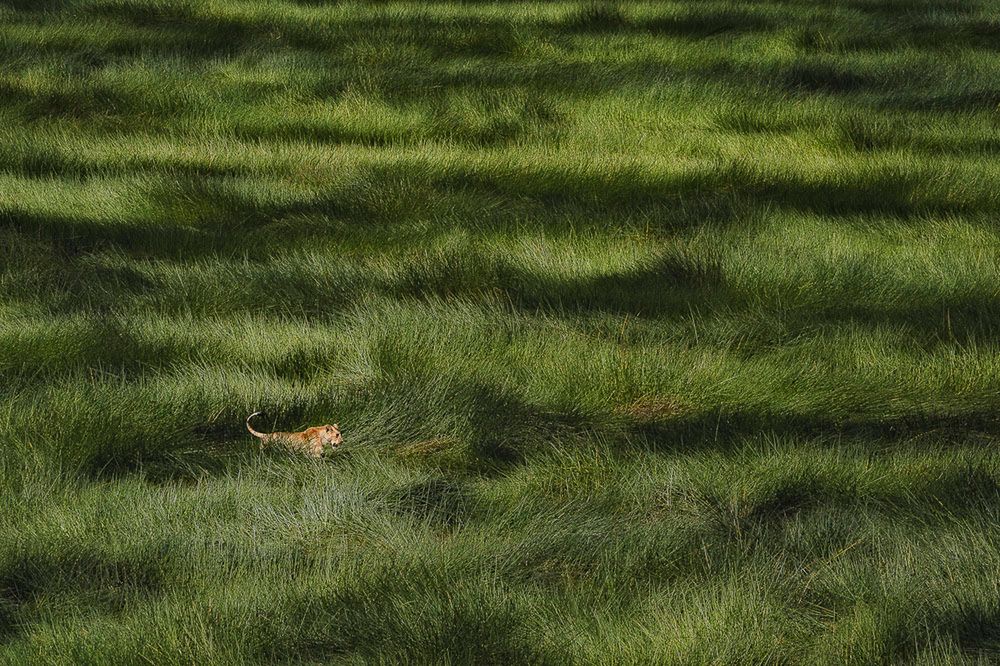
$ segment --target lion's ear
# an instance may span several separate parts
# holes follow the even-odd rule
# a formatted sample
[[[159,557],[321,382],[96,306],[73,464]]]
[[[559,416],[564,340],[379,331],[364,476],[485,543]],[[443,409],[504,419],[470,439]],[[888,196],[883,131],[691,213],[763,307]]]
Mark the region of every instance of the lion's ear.
[[[334,424],[333,427],[339,430],[339,424]]]

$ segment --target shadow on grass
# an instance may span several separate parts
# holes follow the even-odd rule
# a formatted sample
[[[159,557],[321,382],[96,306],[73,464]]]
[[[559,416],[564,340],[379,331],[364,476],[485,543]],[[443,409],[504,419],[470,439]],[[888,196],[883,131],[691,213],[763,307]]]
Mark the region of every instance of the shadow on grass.
[[[952,635],[963,651],[969,653],[978,654],[984,657],[994,656],[1000,653],[1000,609],[994,605],[966,608],[949,616],[941,618],[936,626],[945,633]],[[903,644],[913,644],[912,638]]]
[[[788,65],[748,65],[725,61],[709,65],[648,61],[559,64],[517,60],[534,42],[556,40],[572,51],[572,36],[622,34],[697,40],[737,34],[762,34],[786,30],[790,21],[750,7],[723,9],[689,7],[680,12],[656,16],[634,16],[617,3],[591,4],[561,19],[530,22],[492,16],[466,17],[403,16],[388,14],[356,18],[339,15],[317,20],[268,13],[259,17],[202,11],[192,4],[170,6],[122,3],[85,9],[77,20],[93,20],[95,31],[110,25],[120,28],[111,38],[88,45],[73,37],[47,39],[41,44],[6,46],[9,59],[52,55],[87,71],[117,60],[166,56],[199,67],[207,61],[230,57],[256,58],[273,53],[301,53],[317,60],[316,68],[330,71],[311,93],[320,98],[331,98],[355,88],[399,106],[439,101],[458,90],[500,93],[528,89],[530,101],[554,94],[588,97],[629,88],[653,90],[667,82],[723,83],[738,90],[753,86],[782,96],[790,92],[847,95],[865,105],[887,101],[914,108],[966,110],[995,106],[996,90],[988,89],[912,95],[913,79],[896,75],[867,75],[838,62],[798,62]],[[875,2],[856,2],[847,6],[866,20],[853,20],[818,3],[789,2],[805,12],[796,18],[804,25],[800,43],[806,50],[838,48],[997,48],[1000,22],[977,15],[977,6],[928,1],[884,8]],[[107,115],[127,124],[136,108],[172,116],[186,108],[177,96],[131,95],[93,80],[73,79],[59,90],[35,91],[4,83],[3,96],[9,106],[20,107],[28,120],[55,118],[98,121]],[[408,138],[376,130],[369,134],[346,128],[312,126],[295,121],[262,128],[259,136],[251,126],[238,130],[249,137],[297,138],[322,136],[327,141],[379,144]],[[553,123],[529,109],[481,126],[455,127],[451,137],[475,145],[504,143],[537,126]],[[20,20],[41,26],[64,19],[60,12],[29,12],[34,4],[19,0]],[[377,58],[361,60],[352,54],[369,48],[381,51]],[[170,108],[149,109],[149,104],[168,104]],[[385,53],[383,44],[392,44],[397,48]]]
[[[876,447],[888,447],[925,440],[934,445],[968,443],[985,438],[988,442],[1000,436],[1000,417],[992,409],[948,414],[915,414],[885,418],[861,417],[838,419],[819,414],[770,414],[762,412],[716,410],[654,421],[636,422],[630,426],[632,439],[655,451],[674,453],[710,448],[730,449],[737,448],[750,439],[764,434],[787,438],[865,441]]]
[[[897,19],[916,14],[933,14],[953,16],[965,16],[975,13],[980,6],[979,2],[966,2],[962,0],[849,0],[843,4],[850,9],[872,17],[887,19]]]
[[[1000,102],[1000,87],[982,87],[973,83],[955,90],[940,93],[934,92],[921,95],[904,94],[884,103],[887,108],[897,108],[907,111],[925,112],[930,111],[949,111],[954,112],[976,110],[996,109]]]
[[[519,638],[525,634],[525,619],[511,603],[484,602],[475,581],[461,580],[414,565],[403,565],[377,572],[342,586],[336,591],[304,594],[256,615],[252,626],[238,629],[251,637],[251,647],[267,661],[324,661],[348,655],[411,663],[442,660],[459,663],[498,664],[543,663],[536,647]]]
[[[158,595],[163,587],[160,563],[152,558],[133,560],[110,558],[90,552],[67,552],[21,557],[0,564],[0,640],[13,638],[25,626],[30,623],[37,603],[43,599],[50,604],[53,597],[70,597],[74,602],[96,607],[104,612],[121,612],[131,600]]]
[[[166,450],[153,441],[133,440],[126,443],[117,440],[98,443],[83,462],[81,470],[90,479],[106,481],[134,476],[155,484],[184,482],[193,483],[204,478],[221,474],[235,455],[232,446],[223,446],[217,442],[191,438]],[[248,444],[245,450],[252,450]]]
[[[568,315],[590,313],[628,314],[661,317],[690,313],[690,305],[718,302],[725,298],[725,287],[720,269],[682,256],[666,256],[616,272],[576,278],[560,278],[532,272],[501,259],[471,256],[468,261],[450,261],[446,258],[428,270],[409,272],[386,293],[415,298],[455,298],[476,300],[498,295],[506,302],[527,313],[556,312]]]
[[[887,660],[899,662],[916,660],[922,652],[933,646],[935,639],[948,638],[965,656],[990,660],[1000,651],[1000,610],[995,601],[984,603],[981,599],[970,602],[965,602],[961,608],[947,610],[931,608],[927,611],[927,617],[894,619],[883,646],[883,652]]]
[[[984,467],[966,467],[949,470],[923,482],[917,481],[905,490],[860,496],[853,489],[837,487],[818,477],[784,481],[765,496],[742,507],[738,520],[742,529],[767,528],[805,512],[835,508],[846,512],[863,506],[877,509],[880,513],[905,519],[920,516],[922,521],[931,521],[935,513],[943,512],[950,518],[969,516],[979,518],[985,512],[993,514],[1000,505],[1000,486],[992,474]]]
[[[901,329],[928,348],[943,344],[972,345],[985,341],[994,341],[1000,338],[1000,303],[994,295],[984,291],[970,293],[932,296],[916,294],[900,297],[909,305],[855,303],[851,305],[841,305],[805,310],[788,318],[787,323],[793,330],[810,331],[818,327],[850,323],[872,328],[887,325]]]
[[[471,440],[471,459],[467,467],[469,471],[484,474],[501,473],[511,467],[527,463],[531,455],[544,451],[554,443],[579,441],[589,426],[585,416],[565,411],[551,410],[524,400],[508,389],[476,382],[459,384],[459,390],[467,404],[466,421]]]
[[[13,208],[0,214],[0,225],[54,244],[69,256],[100,249],[118,249],[138,256],[173,258],[240,254],[253,250],[269,227],[290,220],[321,218],[347,225],[380,223],[396,226],[428,219],[475,219],[478,226],[503,228],[527,216],[561,225],[566,215],[596,223],[611,215],[628,220],[640,217],[665,229],[708,224],[726,224],[768,209],[814,212],[826,215],[891,216],[905,220],[925,214],[957,214],[993,211],[1000,202],[994,191],[972,190],[958,194],[929,184],[927,176],[883,171],[835,180],[811,180],[797,174],[760,173],[750,165],[737,164],[711,172],[656,175],[627,171],[583,174],[555,167],[513,168],[491,173],[462,169],[433,174],[430,166],[420,162],[392,167],[364,167],[354,178],[320,192],[278,203],[240,191],[223,177],[205,177],[195,165],[187,176],[153,188],[146,198],[143,219],[127,222],[43,213]],[[44,155],[34,161],[24,154],[21,166],[27,171],[62,169],[58,156]],[[280,225],[286,243],[303,240],[294,226]],[[483,197],[492,204],[483,220]],[[171,164],[158,165],[172,172]]]
[[[1000,49],[1000,21],[972,16],[951,17],[945,20],[920,14],[899,17],[890,17],[875,23],[829,18],[822,26],[805,28],[796,40],[798,46],[812,53],[841,53],[854,51],[869,52],[888,52],[906,49],[933,52],[946,52],[958,49],[970,49],[994,53]]]
[[[390,505],[396,513],[423,521],[427,521],[445,528],[454,528],[467,521],[470,514],[469,495],[463,483],[440,477],[414,483],[403,488],[394,496],[390,498]]]
[[[225,306],[213,301],[163,299],[158,295],[163,288],[157,281],[121,260],[106,265],[88,259],[87,253],[106,249],[148,256],[160,248],[168,257],[182,252],[183,245],[164,228],[131,237],[123,227],[109,234],[101,225],[59,226],[39,217],[23,216],[6,220],[31,224],[12,233],[52,244],[52,259],[69,270],[48,278],[52,298],[64,301],[68,311],[99,314],[120,306],[130,298],[151,299],[166,308],[239,312],[243,310],[302,313],[321,318],[375,292],[388,298],[504,302],[526,313],[635,315],[667,319],[698,312],[751,312],[761,305],[729,284],[720,266],[679,253],[669,253],[601,274],[560,276],[537,271],[506,258],[467,245],[407,262],[394,271],[369,273],[331,269],[293,270],[293,266],[266,261],[255,268],[244,261],[236,265],[244,280],[232,288]],[[786,332],[814,333],[830,327],[851,323],[866,327],[890,326],[903,330],[925,345],[970,343],[996,339],[1000,333],[1000,302],[987,290],[975,290],[955,294],[917,291],[880,302],[872,302],[861,292],[863,281],[856,288],[847,283],[830,287],[835,299],[774,313]],[[105,359],[111,367],[161,366],[185,350],[143,343],[120,329],[108,338],[112,345],[95,349],[95,359]],[[274,365],[275,374],[291,380],[311,377],[320,358],[290,356]],[[762,343],[771,343],[778,329],[747,330],[747,336],[760,335]],[[92,235],[82,240],[74,234],[79,231]],[[229,270],[224,263],[218,266],[220,273]]]
[[[845,66],[827,63],[799,63],[791,66],[783,75],[782,85],[790,92],[841,94],[851,93],[870,89],[878,84],[874,80]]]
[[[101,116],[109,116],[119,113],[125,113],[139,105],[139,100],[112,86],[95,84],[91,81],[84,85],[79,83],[66,89],[58,90],[32,91],[3,81],[0,85],[0,97],[4,106],[15,106],[20,108],[25,118],[30,121],[58,118],[76,121],[91,120]]]
[[[391,43],[410,56],[416,47],[432,57],[480,57],[513,55],[519,52],[522,44],[517,24],[500,18],[471,18],[451,17],[439,19],[429,16],[395,16],[388,14],[358,18],[344,17],[326,21],[310,21],[272,13],[259,17],[219,14],[198,10],[195,5],[174,3],[174,6],[122,4],[111,6],[97,6],[84,10],[78,20],[85,25],[88,18],[97,24],[131,29],[103,43],[103,52],[114,57],[133,57],[143,55],[176,56],[191,59],[206,59],[289,50],[330,53],[361,46]],[[57,52],[71,45],[50,39],[44,50]],[[29,17],[42,24],[48,15],[28,13]]]
[[[766,15],[746,9],[729,9],[725,10],[689,8],[680,13],[663,16],[637,17],[630,14],[617,3],[592,3],[577,10],[561,21],[553,24],[549,28],[570,34],[643,34],[696,40],[723,35],[733,34],[770,32],[778,28],[777,23]]]

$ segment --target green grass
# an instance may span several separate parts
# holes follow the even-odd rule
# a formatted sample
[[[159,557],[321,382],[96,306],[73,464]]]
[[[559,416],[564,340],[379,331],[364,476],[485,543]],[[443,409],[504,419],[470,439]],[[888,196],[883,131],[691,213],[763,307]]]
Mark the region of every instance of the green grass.
[[[685,0],[673,2],[323,2],[319,0],[15,0],[0,7],[0,654],[5,663],[563,663],[974,664],[1000,660],[1000,147],[1000,3],[995,0]],[[322,462],[258,451],[242,420],[258,409],[268,430],[339,422],[347,445]]]

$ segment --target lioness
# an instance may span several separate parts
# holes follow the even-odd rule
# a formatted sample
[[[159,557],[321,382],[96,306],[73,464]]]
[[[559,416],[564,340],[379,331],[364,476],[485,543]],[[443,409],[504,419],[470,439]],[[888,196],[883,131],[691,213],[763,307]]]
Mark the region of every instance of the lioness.
[[[341,445],[343,440],[338,424],[312,427],[300,432],[283,432],[261,433],[253,429],[250,423],[251,419],[262,412],[255,412],[248,416],[246,423],[248,431],[254,436],[261,440],[260,446],[262,450],[267,445],[281,445],[291,451],[308,455],[314,457],[321,457],[326,446],[334,449]]]

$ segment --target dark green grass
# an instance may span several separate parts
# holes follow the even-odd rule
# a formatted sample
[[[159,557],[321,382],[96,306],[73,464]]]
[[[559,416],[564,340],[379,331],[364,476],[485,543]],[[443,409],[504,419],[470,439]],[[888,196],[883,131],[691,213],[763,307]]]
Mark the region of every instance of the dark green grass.
[[[16,0],[0,6],[0,655],[9,663],[989,663],[1000,658],[1000,453],[1000,162],[1000,6],[992,0],[359,3],[306,1]],[[339,422],[348,444],[322,462],[257,451],[242,421],[259,409],[269,430]]]

